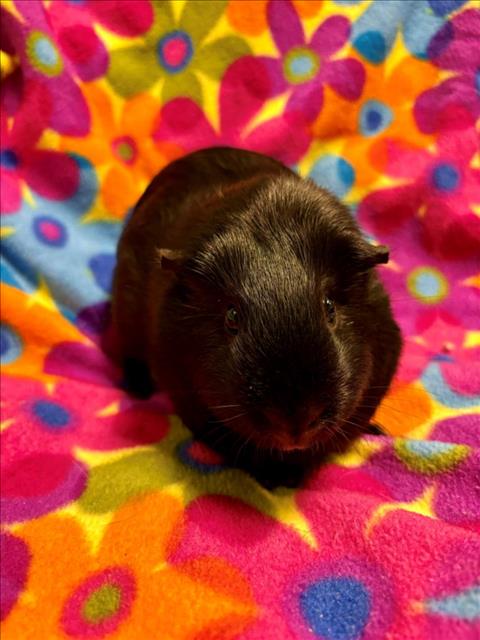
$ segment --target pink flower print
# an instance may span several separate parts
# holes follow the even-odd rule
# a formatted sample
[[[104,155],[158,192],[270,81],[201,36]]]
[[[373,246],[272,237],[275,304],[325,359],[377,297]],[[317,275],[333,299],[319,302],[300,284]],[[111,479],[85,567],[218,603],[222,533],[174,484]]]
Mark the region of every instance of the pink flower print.
[[[75,458],[74,447],[83,447],[96,450],[108,450],[155,442],[165,435],[169,427],[164,405],[161,401],[153,400],[147,404],[131,400],[119,389],[89,385],[71,380],[66,383],[57,383],[53,391],[33,380],[3,376],[2,391],[6,399],[2,408],[2,416],[8,427],[1,433],[2,467],[2,520],[9,522],[21,521],[44,514],[79,497],[84,490],[87,479],[87,468]]]
[[[480,347],[465,347],[466,332],[459,320],[444,312],[427,311],[419,315],[416,323],[415,334],[406,336],[403,349],[401,362],[398,373],[399,380],[410,381],[419,378],[427,366],[432,362],[436,362],[439,366],[443,379],[456,393],[466,395],[480,395]]]
[[[291,91],[286,107],[286,113],[300,113],[308,122],[313,121],[321,110],[323,102],[323,85],[327,84],[346,100],[357,100],[362,92],[365,80],[365,71],[363,66],[357,59],[349,58],[331,59],[348,41],[350,33],[350,24],[347,18],[340,16],[330,16],[317,29],[308,43],[306,39],[302,24],[290,0],[273,0],[269,3],[267,12],[270,31],[280,54],[280,58],[263,57],[259,59],[267,66],[272,86],[272,94],[278,94]]]
[[[473,413],[453,416],[436,423],[435,427],[430,437],[435,440],[452,443],[469,445],[470,447],[480,449],[480,430],[478,427],[479,413]]]
[[[480,546],[474,534],[416,514],[394,509],[382,518],[375,518],[376,511],[383,503],[384,497],[365,494],[357,487],[350,492],[324,479],[321,473],[296,496],[297,505],[308,524],[310,545],[293,529],[232,498],[209,496],[196,499],[186,509],[185,534],[181,543],[171,556],[170,561],[181,562],[212,554],[234,564],[247,579],[258,607],[258,617],[242,635],[245,640],[274,640],[293,637],[302,640],[313,638],[360,638],[371,640],[387,637],[402,637],[406,628],[415,640],[423,640],[429,620],[423,608],[413,606],[437,597],[441,592],[433,578],[440,562],[443,569],[443,594],[454,594],[474,585],[480,566],[463,564],[461,572],[457,568],[457,556],[450,553],[460,541],[469,547],[470,557],[479,558]],[[458,624],[458,618],[446,623],[450,631]],[[417,553],[411,554],[412,540]]]
[[[50,107],[48,125],[59,133],[67,135],[84,135],[88,133],[90,122],[89,112],[83,96],[72,75],[68,60],[62,54],[57,45],[56,36],[49,23],[44,5],[38,0],[16,0],[15,6],[25,21],[21,23],[8,11],[2,7],[0,10],[3,29],[8,36],[9,50],[13,50],[20,60],[24,79],[27,83],[32,80],[41,85],[47,90],[41,101],[48,100]],[[37,102],[37,107],[41,109],[45,106]],[[99,41],[95,40],[97,46]]]
[[[432,503],[433,510],[439,517],[447,522],[473,530],[480,530],[480,489],[476,480],[480,471],[480,454],[476,448],[434,440],[425,441],[399,438],[372,456],[362,468],[362,473],[383,484],[393,500],[404,501],[412,501],[420,497],[428,487],[435,487]]]
[[[0,551],[1,555],[0,570],[0,583],[2,587],[0,594],[0,620],[5,620],[18,599],[26,584],[28,571],[31,560],[31,554],[27,544],[20,538],[8,532],[2,532],[1,535]]]
[[[271,155],[287,164],[295,163],[307,149],[310,141],[310,136],[305,127],[302,118],[293,113],[274,118],[255,127],[252,131],[246,132],[248,125],[259,111],[271,93],[271,83],[264,66],[258,59],[248,56],[235,61],[229,68],[222,79],[219,98],[220,120],[219,132],[215,131],[204,113],[196,103],[187,98],[178,98],[171,101],[163,107],[154,134],[155,140],[168,140],[176,143],[186,150],[190,151],[208,146],[220,146],[225,145],[246,148]]]
[[[323,478],[323,468],[306,488],[298,493],[297,501],[310,526],[319,549],[323,549],[323,556],[360,556],[370,565],[378,569],[376,585],[387,599],[394,592],[395,602],[387,632],[372,634],[373,638],[402,638],[408,628],[408,637],[417,640],[434,637],[425,632],[431,621],[425,607],[415,607],[414,603],[428,603],[437,596],[460,595],[476,586],[480,563],[480,539],[474,533],[415,513],[409,513],[401,508],[395,509],[395,501],[388,500],[390,509],[382,515],[380,509],[385,503],[385,496],[365,495],[361,481],[347,490],[337,487],[334,478],[339,467],[332,465],[331,482]],[[442,621],[451,633],[441,638],[464,637],[455,630],[473,631],[476,621],[463,620],[460,612]],[[450,515],[456,514],[459,523],[462,515],[462,505],[454,506],[455,500],[449,499],[453,509]],[[465,556],[457,555],[458,545],[463,545],[471,552]],[[364,579],[360,581],[369,591],[371,583]],[[478,507],[472,500],[469,505],[478,513]],[[469,491],[469,501],[474,496],[473,491]],[[366,470],[365,464],[359,471]]]
[[[474,212],[474,207],[480,203],[480,170],[471,166],[474,157],[478,152],[478,135],[475,130],[475,124],[468,112],[463,109],[450,107],[444,112],[442,118],[443,126],[436,143],[436,149],[432,151],[402,144],[398,141],[387,140],[384,147],[386,159],[385,172],[391,177],[404,182],[401,186],[384,189],[368,195],[360,205],[359,214],[361,221],[376,235],[385,239],[397,229],[408,219],[421,213],[422,240],[425,247],[436,257],[447,261],[480,255],[480,219]]]
[[[127,37],[133,37],[138,36],[146,32],[152,24],[154,16],[153,12],[152,3],[148,0],[84,0],[79,3],[74,0],[74,4],[79,4],[78,8],[87,12],[97,21],[108,30],[119,35]],[[65,5],[72,4],[69,0],[63,0],[59,3],[58,0],[53,4],[58,4],[64,12]]]
[[[9,462],[17,457],[19,447],[28,432],[28,446],[33,449],[59,453],[69,452],[74,445],[96,450],[108,450],[155,442],[163,437],[168,430],[168,421],[164,403],[156,398],[147,403],[132,399],[121,390],[113,387],[95,386],[72,380],[56,383],[52,392],[41,383],[27,379],[4,376],[3,383],[6,400],[3,409],[3,419],[13,421],[4,434],[6,449],[4,461]]]
[[[468,279],[477,274],[479,269],[479,260],[477,256],[447,261],[437,258],[425,249],[422,239],[423,230],[419,218],[413,218],[394,234],[378,234],[377,238],[390,246],[391,264],[378,270],[382,280],[390,295],[392,307],[396,318],[400,325],[404,335],[417,335],[419,319],[424,312],[431,311],[445,313],[456,322],[461,322],[466,329],[478,329],[480,325],[480,289],[468,284]],[[361,221],[368,230],[365,219],[360,216]]]
[[[79,182],[79,173],[77,165],[72,158],[63,153],[51,150],[36,149],[36,145],[49,119],[51,101],[46,89],[41,83],[31,80],[25,84],[23,102],[13,118],[8,121],[5,111],[0,116],[0,173],[2,186],[0,196],[0,213],[13,213],[19,210],[21,202],[21,185],[23,181],[33,190],[42,196],[54,200],[67,199],[75,193]]]
[[[105,45],[97,35],[92,25],[93,21],[97,22],[110,31],[122,36],[131,37],[138,36],[146,32],[153,22],[153,9],[151,3],[147,0],[84,0],[80,2],[71,2],[67,0],[55,0],[47,9],[48,19],[51,25],[57,41],[64,54],[75,69],[76,74],[82,81],[89,81],[105,74],[109,64],[109,56]]]
[[[109,56],[105,45],[97,35],[92,25],[91,16],[85,11],[81,5],[56,1],[46,9],[49,22],[56,41],[65,57],[74,69],[77,77],[82,81],[91,81],[104,75],[108,68]]]

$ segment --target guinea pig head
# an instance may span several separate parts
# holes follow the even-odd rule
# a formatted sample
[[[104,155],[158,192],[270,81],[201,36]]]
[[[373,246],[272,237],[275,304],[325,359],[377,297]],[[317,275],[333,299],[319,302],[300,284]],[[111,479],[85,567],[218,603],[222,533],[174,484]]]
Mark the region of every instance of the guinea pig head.
[[[346,431],[368,385],[372,364],[372,355],[368,337],[370,268],[389,259],[385,247],[374,247],[365,242],[345,211],[338,212],[339,203],[329,197],[319,202],[317,194],[306,202],[304,194],[295,201],[296,190],[289,200],[279,202],[271,197],[263,203],[262,216],[250,210],[214,235],[193,257],[182,262],[167,254],[164,268],[175,271],[177,282],[172,289],[173,299],[169,311],[174,332],[169,340],[181,340],[183,353],[188,352],[186,378],[215,421],[222,422],[262,447],[288,450],[308,448],[329,440],[340,430]],[[334,223],[329,220],[329,209],[335,210]]]

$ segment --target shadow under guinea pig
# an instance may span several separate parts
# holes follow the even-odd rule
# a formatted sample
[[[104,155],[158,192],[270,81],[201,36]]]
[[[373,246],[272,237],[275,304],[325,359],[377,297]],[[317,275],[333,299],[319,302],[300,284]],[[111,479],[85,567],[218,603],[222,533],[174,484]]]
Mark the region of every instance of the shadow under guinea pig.
[[[355,437],[346,437],[339,435],[331,439],[328,443],[324,443],[320,449],[310,450],[302,450],[287,452],[272,449],[262,450],[251,443],[240,440],[238,435],[222,425],[216,425],[214,430],[210,431],[206,428],[199,434],[195,436],[197,441],[220,453],[225,461],[231,468],[238,469],[247,473],[265,489],[272,491],[280,487],[284,487],[288,489],[296,489],[302,486],[316,470],[328,461],[332,456],[341,454],[348,450],[354,443]],[[377,425],[372,423],[367,430],[363,430],[361,434],[382,435],[384,431]]]

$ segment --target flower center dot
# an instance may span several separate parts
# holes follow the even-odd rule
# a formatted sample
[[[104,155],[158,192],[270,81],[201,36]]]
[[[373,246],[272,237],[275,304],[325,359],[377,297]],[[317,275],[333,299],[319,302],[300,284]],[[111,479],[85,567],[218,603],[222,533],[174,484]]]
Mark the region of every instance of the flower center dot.
[[[113,616],[119,609],[121,601],[121,591],[118,586],[111,584],[104,584],[96,590],[88,597],[83,606],[82,613],[83,617],[89,622],[94,623],[98,623]]]
[[[331,576],[320,580],[309,586],[302,593],[300,597],[300,606],[303,616],[314,634],[326,640],[359,640],[368,621],[371,607],[371,600],[369,592],[360,581],[352,577],[341,577]]]
[[[441,191],[450,192],[456,189],[460,180],[460,176],[456,167],[451,164],[444,163],[436,166],[433,172],[433,182],[435,187]]]
[[[6,169],[14,169],[18,166],[19,162],[16,153],[12,150],[8,149],[0,150],[0,165]]]
[[[67,243],[68,237],[68,233],[66,228],[63,224],[51,217],[47,216],[41,216],[33,220],[33,230],[36,237],[42,244],[55,248],[61,248]]]
[[[37,400],[33,406],[33,412],[38,419],[48,427],[54,429],[62,429],[69,425],[70,417],[68,411],[58,404],[54,402],[46,400]]]
[[[370,110],[367,114],[366,122],[368,129],[373,130],[377,129],[381,122],[382,118],[381,114],[378,111],[374,110]]]
[[[113,141],[112,145],[112,149],[115,156],[120,160],[126,164],[132,164],[135,160],[137,156],[137,146],[134,140],[129,136],[124,136]]]
[[[448,281],[440,271],[432,267],[419,267],[410,272],[407,278],[407,288],[413,296],[425,304],[435,304],[441,301],[447,297],[449,290],[449,285]]]
[[[183,70],[189,63],[193,55],[193,44],[189,35],[185,32],[177,30],[169,33],[162,37],[159,42],[157,48],[157,52],[160,63],[164,69],[170,73],[177,73]]]
[[[284,74],[287,80],[293,84],[300,84],[311,80],[318,72],[320,65],[320,60],[318,55],[310,49],[303,47],[291,49],[284,58]]]
[[[386,104],[377,100],[368,100],[363,105],[359,114],[359,130],[364,136],[368,137],[377,135],[386,130],[393,121],[393,113],[390,107]]]
[[[32,67],[44,75],[51,77],[57,76],[63,71],[63,64],[62,59],[53,41],[45,34],[39,31],[32,31],[28,36],[26,44],[26,49],[28,57]]]

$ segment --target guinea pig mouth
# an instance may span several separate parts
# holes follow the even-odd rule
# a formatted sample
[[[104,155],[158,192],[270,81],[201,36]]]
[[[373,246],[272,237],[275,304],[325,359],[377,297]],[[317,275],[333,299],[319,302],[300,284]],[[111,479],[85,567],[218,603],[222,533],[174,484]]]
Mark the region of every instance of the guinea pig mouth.
[[[280,446],[275,447],[281,451],[289,452],[294,451],[302,451],[308,449],[312,445],[309,445],[305,443],[303,444],[296,443],[294,444],[283,444]]]
[[[293,435],[284,432],[278,433],[273,433],[271,437],[272,441],[272,446],[281,451],[289,452],[292,451],[305,450],[326,442],[332,438],[333,434],[330,430],[320,426],[314,430]]]

